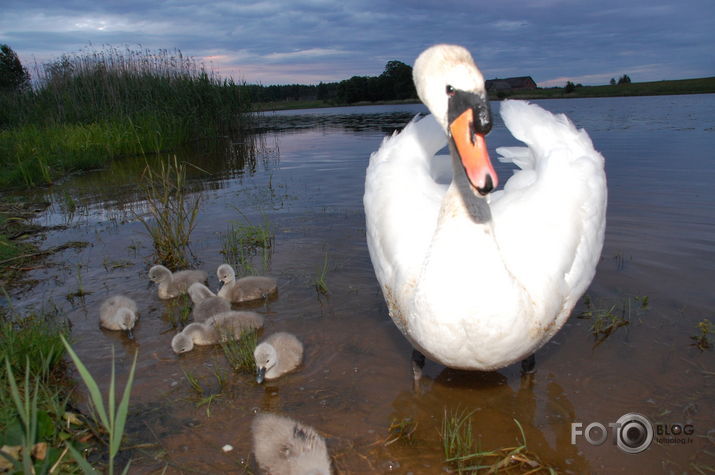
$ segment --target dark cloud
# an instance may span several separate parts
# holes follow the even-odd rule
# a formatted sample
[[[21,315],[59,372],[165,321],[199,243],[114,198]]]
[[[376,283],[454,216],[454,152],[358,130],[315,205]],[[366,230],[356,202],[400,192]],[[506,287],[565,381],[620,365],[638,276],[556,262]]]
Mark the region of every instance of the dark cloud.
[[[148,49],[178,48],[185,54],[210,63],[218,71],[250,82],[275,83],[333,81],[356,75],[379,75],[387,61],[397,59],[411,64],[422,49],[437,42],[460,43],[472,51],[486,77],[530,75],[542,85],[561,85],[567,80],[589,84],[601,84],[618,75],[627,74],[636,81],[715,75],[715,59],[711,49],[715,39],[715,4],[710,0],[630,0],[604,0],[597,2],[549,0],[503,0],[499,2],[465,2],[461,0],[372,1],[298,0],[290,2],[266,1],[262,2],[174,0],[162,2],[75,0],[60,2],[41,0],[31,2],[7,0],[0,18],[0,41],[11,45],[24,61],[45,61],[91,44],[140,45]]]

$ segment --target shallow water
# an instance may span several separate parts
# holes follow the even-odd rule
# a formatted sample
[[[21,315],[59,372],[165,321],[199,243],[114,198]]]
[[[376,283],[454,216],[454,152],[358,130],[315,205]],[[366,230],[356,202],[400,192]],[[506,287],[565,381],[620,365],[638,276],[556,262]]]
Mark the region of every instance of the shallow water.
[[[13,295],[18,307],[57,309],[72,321],[72,339],[79,355],[106,388],[114,346],[120,376],[125,378],[134,350],[140,350],[127,435],[135,472],[226,472],[243,470],[250,453],[249,423],[256,410],[278,411],[313,426],[326,436],[336,469],[347,472],[432,473],[445,468],[439,432],[445,411],[471,410],[475,437],[483,450],[519,445],[521,438],[514,419],[522,425],[529,450],[561,472],[627,472],[696,471],[698,466],[715,466],[715,360],[713,350],[700,351],[691,345],[697,322],[707,318],[714,322],[715,240],[715,95],[536,101],[548,110],[565,113],[580,127],[584,127],[606,159],[609,193],[608,221],[602,258],[588,294],[595,306],[629,314],[630,322],[596,346],[590,320],[574,318],[537,354],[537,374],[522,379],[518,364],[493,373],[459,372],[428,361],[420,388],[412,388],[409,345],[389,319],[367,252],[362,201],[365,168],[370,153],[378,148],[384,136],[403,126],[415,113],[426,111],[421,105],[355,107],[266,114],[260,122],[257,152],[247,144],[217,141],[212,150],[182,151],[180,157],[211,173],[191,170],[191,187],[204,198],[191,246],[200,267],[210,273],[209,287],[217,289],[215,270],[222,261],[222,237],[231,222],[269,222],[276,236],[267,272],[279,279],[279,298],[254,308],[266,315],[265,335],[280,330],[292,331],[304,341],[307,353],[301,370],[266,386],[257,386],[252,375],[231,374],[219,349],[204,346],[178,358],[169,348],[174,331],[166,315],[168,304],[159,300],[145,275],[152,263],[152,243],[130,211],[144,209],[134,185],[145,162],[127,159],[105,170],[71,178],[36,197],[54,203],[39,221],[64,227],[48,233],[43,247],[78,239],[92,244],[84,249],[64,251],[27,276],[40,282],[31,290]],[[572,422],[607,424],[629,412],[642,413],[654,422],[692,424],[695,431],[684,444],[654,444],[640,455],[627,455],[611,442],[594,447],[581,437],[571,444]],[[100,301],[118,291],[137,299],[141,315],[134,342],[97,326]],[[386,444],[390,423],[410,417],[417,425],[412,440]],[[516,144],[498,118],[487,142],[492,152],[498,146]],[[321,298],[312,286],[327,254],[329,296]],[[199,396],[189,386],[185,373],[199,377],[205,392]],[[80,286],[91,293],[79,300],[65,298]],[[648,308],[640,308],[634,297],[648,296]],[[497,171],[505,179],[509,168],[497,163]],[[219,393],[209,406],[200,399]],[[222,445],[231,444],[236,449],[224,454]],[[216,374],[226,380],[220,388]],[[580,303],[573,314],[586,310]]]

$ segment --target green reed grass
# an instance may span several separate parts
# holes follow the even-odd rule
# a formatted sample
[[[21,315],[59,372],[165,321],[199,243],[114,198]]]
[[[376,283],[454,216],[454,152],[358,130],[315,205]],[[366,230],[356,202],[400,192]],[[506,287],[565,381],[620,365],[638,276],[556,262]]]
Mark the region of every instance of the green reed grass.
[[[481,450],[477,448],[472,433],[472,423],[471,418],[475,411],[469,411],[462,409],[448,412],[445,408],[440,434],[442,438],[445,461],[451,465],[459,473],[477,473],[481,470],[491,473],[513,473],[516,469],[517,473],[544,473],[555,474],[556,470],[543,464],[539,457],[528,450],[524,430],[518,420],[514,419],[520,435],[520,441],[517,446],[505,447],[492,450]]]
[[[136,351],[122,397],[117,406],[115,399],[115,376],[114,353],[112,357],[112,365],[106,410],[102,395],[94,378],[63,336],[61,336],[62,341],[90,394],[90,398],[95,412],[101,424],[108,433],[108,440],[109,457],[107,470],[110,475],[114,473],[114,459],[120,448],[128,413],[130,396],[136,367],[138,353]],[[67,446],[75,459],[84,467],[84,457],[69,443]],[[128,463],[122,473],[127,473],[129,468]],[[92,473],[97,473],[92,469]]]
[[[180,51],[106,48],[102,49],[89,48],[36,67],[36,87],[22,93],[0,93],[0,185],[31,186],[52,182],[55,178],[73,170],[81,170],[100,167],[109,159],[127,155],[164,150],[198,138],[243,131],[251,120],[251,105],[242,91],[243,86],[221,78],[192,58],[184,57]]]
[[[251,373],[255,370],[255,366],[254,351],[257,345],[259,330],[253,329],[242,332],[240,339],[226,339],[221,342],[221,347],[228,362],[232,369],[236,371]]]
[[[220,252],[225,256],[225,260],[233,267],[238,277],[267,272],[270,266],[274,242],[274,235],[268,220],[264,218],[261,224],[240,223],[236,222],[229,224],[227,231],[222,236],[222,248]],[[259,272],[252,262],[256,256],[260,256],[261,268]]]
[[[326,295],[329,293],[329,289],[327,283],[328,258],[327,251],[325,251],[323,265],[321,269],[316,277],[314,281],[314,286],[319,295]]]
[[[186,165],[178,161],[175,155],[165,162],[161,162],[159,168],[155,169],[147,164],[141,179],[140,185],[143,190],[149,214],[145,215],[135,214],[151,236],[154,246],[156,260],[171,269],[190,266],[189,252],[190,236],[196,224],[201,198],[201,193],[190,194],[187,189],[186,178]]]
[[[198,377],[191,373],[186,372],[182,369],[183,372],[186,379],[193,391],[197,393],[199,396],[203,396],[204,392],[204,389]]]
[[[459,473],[462,473],[465,457],[474,452],[474,447],[471,416],[476,411],[468,411],[465,409],[459,409],[448,413],[445,408],[444,412],[440,434],[442,439],[443,451],[445,461],[454,462]]]

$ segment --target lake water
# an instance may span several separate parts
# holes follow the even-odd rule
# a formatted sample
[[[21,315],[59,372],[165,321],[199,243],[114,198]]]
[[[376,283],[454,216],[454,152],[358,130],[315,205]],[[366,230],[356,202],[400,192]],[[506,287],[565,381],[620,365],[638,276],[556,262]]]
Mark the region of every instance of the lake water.
[[[255,152],[247,144],[218,141],[212,151],[182,151],[178,156],[211,173],[190,170],[191,188],[204,199],[191,245],[200,267],[210,273],[209,287],[217,289],[216,269],[222,262],[222,237],[232,223],[269,223],[276,239],[266,262],[258,255],[253,264],[279,279],[279,298],[254,308],[267,316],[264,336],[278,330],[292,331],[305,342],[305,362],[299,371],[261,387],[252,375],[231,373],[219,348],[203,347],[178,357],[169,348],[174,330],[166,316],[168,306],[147,283],[147,272],[153,261],[151,240],[129,210],[143,208],[135,184],[144,164],[143,159],[120,161],[105,170],[74,177],[32,197],[54,203],[40,218],[41,224],[63,226],[48,233],[43,247],[74,240],[90,242],[89,248],[64,251],[28,274],[38,285],[12,295],[19,308],[56,309],[71,320],[74,348],[106,390],[114,346],[120,379],[124,381],[134,350],[140,351],[126,439],[136,472],[238,472],[245,468],[251,449],[249,426],[255,411],[273,411],[296,418],[325,434],[335,468],[341,472],[436,473],[445,467],[439,431],[445,412],[472,411],[474,437],[484,451],[522,443],[515,419],[522,425],[528,448],[546,464],[567,472],[694,472],[715,465],[715,353],[692,345],[698,322],[715,317],[715,95],[675,96],[534,101],[553,112],[563,112],[587,132],[606,159],[609,199],[605,245],[595,279],[587,292],[593,310],[606,310],[629,321],[597,345],[591,330],[594,321],[574,316],[589,309],[581,302],[567,324],[537,355],[537,374],[522,379],[518,364],[492,373],[453,371],[428,361],[420,388],[413,389],[409,345],[390,320],[366,250],[362,197],[367,159],[384,138],[425,108],[420,105],[374,106],[266,113],[261,119]],[[571,444],[572,422],[608,424],[633,411],[661,424],[691,424],[695,432],[680,443],[653,443],[645,452],[630,456],[613,444],[613,436],[598,447],[579,437]],[[99,302],[118,291],[136,299],[142,316],[133,340],[97,328]],[[390,424],[409,418],[417,425],[411,439],[386,445]],[[497,146],[516,145],[498,118],[487,142],[492,153]],[[313,285],[327,255],[328,296],[319,296]],[[199,378],[204,389],[200,396],[189,386],[186,373]],[[80,286],[92,293],[79,300],[65,298]],[[509,174],[507,166],[496,164],[503,181]],[[224,454],[222,445],[231,444],[235,450]],[[201,399],[218,393],[208,405]]]

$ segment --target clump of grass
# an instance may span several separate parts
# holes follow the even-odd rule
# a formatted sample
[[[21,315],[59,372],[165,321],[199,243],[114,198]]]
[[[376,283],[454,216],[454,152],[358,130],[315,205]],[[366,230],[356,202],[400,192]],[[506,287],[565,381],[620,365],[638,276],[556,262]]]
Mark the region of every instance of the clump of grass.
[[[114,460],[120,448],[128,413],[130,396],[136,367],[138,352],[135,353],[123,394],[118,406],[115,401],[115,376],[114,355],[112,355],[112,365],[108,398],[106,411],[102,395],[96,382],[85,366],[66,340],[62,335],[61,339],[89,392],[95,414],[99,417],[99,421],[108,434],[108,446],[109,454],[107,471],[110,475],[114,473]],[[85,473],[97,473],[74,447],[68,443],[67,448]],[[127,474],[128,464],[122,472]]]
[[[187,373],[187,372],[182,370],[184,373],[184,375],[192,390],[200,396],[203,396],[204,392],[204,389],[199,380],[196,376],[191,373]]]
[[[319,295],[327,295],[329,292],[326,277],[327,279],[328,259],[327,251],[325,251],[323,265],[321,269],[316,277],[314,282],[314,286]]]
[[[255,370],[255,366],[254,351],[257,345],[259,330],[254,329],[243,331],[239,339],[227,339],[221,342],[221,347],[230,366],[234,371],[250,373]]]
[[[76,281],[77,279],[77,290],[70,293],[66,296],[68,300],[72,301],[76,298],[82,298],[87,295],[91,294],[92,292],[86,290],[83,285],[82,270],[82,264],[77,264],[76,269],[77,267]]]
[[[474,412],[461,409],[449,412],[445,409],[442,422],[442,426],[440,434],[442,439],[443,453],[446,461],[455,465],[459,474],[464,470],[465,463],[473,452],[475,448],[473,437],[471,417]]]
[[[218,386],[218,392],[209,392],[201,383],[198,377],[185,371],[184,374],[188,383],[198,398],[195,404],[197,408],[206,405],[206,413],[207,417],[210,417],[211,404],[216,400],[223,397],[222,391],[225,385],[225,380],[221,374],[217,371],[214,372]]]
[[[222,238],[222,248],[220,252],[224,255],[226,260],[236,271],[237,276],[253,275],[257,273],[252,259],[260,253],[261,257],[261,270],[263,274],[269,269],[274,239],[274,235],[268,222],[265,218],[262,224],[258,225],[247,223],[231,223]]]
[[[645,296],[625,297],[620,303],[602,307],[594,305],[590,298],[587,295],[584,299],[586,310],[577,315],[577,318],[591,320],[592,324],[590,330],[595,340],[595,346],[599,345],[611,335],[619,328],[629,325],[634,313],[648,309],[649,303],[649,298]]]
[[[710,340],[711,335],[715,334],[715,328],[711,322],[707,319],[703,319],[702,321],[698,322],[696,326],[699,330],[699,334],[689,337],[695,342],[691,343],[701,351],[712,348],[712,343]]]
[[[452,412],[448,415],[445,409],[441,432],[445,461],[454,467],[458,473],[476,473],[482,469],[489,473],[516,472],[521,473],[557,473],[554,469],[543,464],[539,457],[529,451],[526,442],[526,438],[521,424],[515,419],[514,420],[521,436],[521,441],[516,446],[484,451],[475,448],[472,433],[471,417],[474,411],[458,410]]]
[[[150,216],[136,215],[151,236],[154,246],[156,260],[171,269],[189,266],[189,246],[191,233],[195,227],[201,198],[201,194],[197,193],[190,197],[186,188],[186,166],[178,161],[177,157],[173,156],[165,162],[161,162],[159,168],[155,170],[147,164],[141,178],[140,185],[144,192]]]
[[[192,303],[190,297],[185,294],[173,299],[171,299],[166,302],[166,310],[164,315],[168,320],[172,328],[182,329],[188,324],[191,317],[192,307]]]

